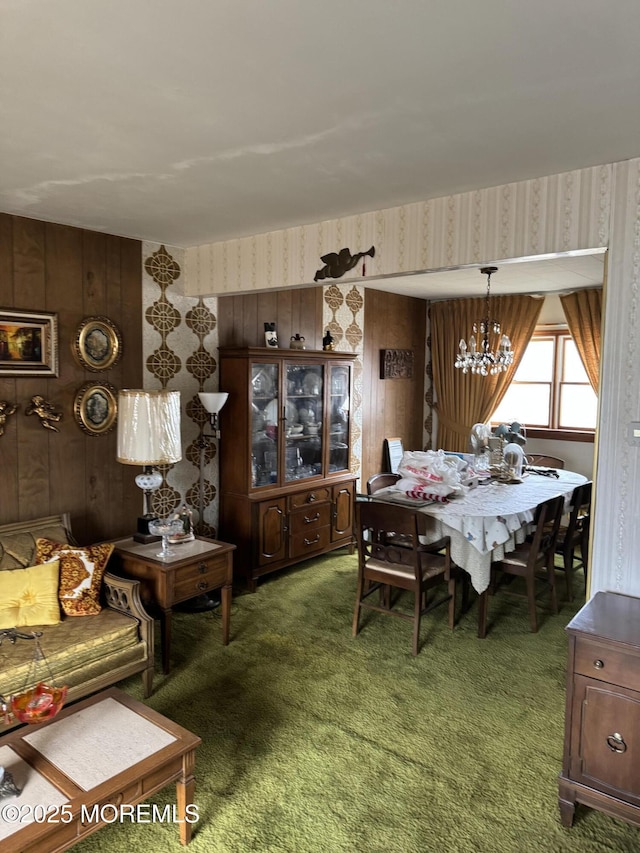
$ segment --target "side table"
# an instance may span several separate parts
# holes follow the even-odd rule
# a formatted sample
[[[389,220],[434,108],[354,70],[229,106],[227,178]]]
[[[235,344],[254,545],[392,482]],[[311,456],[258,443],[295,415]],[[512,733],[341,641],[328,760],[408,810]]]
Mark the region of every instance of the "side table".
[[[569,638],[563,770],[559,778],[559,805],[563,826],[572,826],[577,802],[640,826],[640,770],[638,762],[640,743],[640,598],[612,592],[599,591],[574,617],[566,628]]]
[[[229,641],[233,572],[233,553],[236,545],[197,536],[194,541],[172,545],[175,555],[171,560],[163,560],[157,557],[161,543],[142,544],[130,538],[115,541],[110,566],[128,576],[140,580],[142,601],[153,610],[159,611],[161,626],[161,639],[163,672],[167,674],[170,670],[171,622],[173,606],[203,593],[221,588],[222,634],[223,643],[227,645]]]

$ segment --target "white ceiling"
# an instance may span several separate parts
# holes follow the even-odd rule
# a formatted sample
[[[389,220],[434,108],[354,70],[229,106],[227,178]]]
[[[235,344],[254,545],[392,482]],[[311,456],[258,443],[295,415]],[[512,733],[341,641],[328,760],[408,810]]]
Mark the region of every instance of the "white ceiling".
[[[0,0],[0,211],[184,247],[640,156],[640,3],[636,0],[482,0],[103,0]]]
[[[528,259],[520,258],[496,263],[497,269],[491,276],[490,286],[491,294],[496,296],[510,294],[549,295],[571,290],[603,285],[605,250],[600,249],[582,253],[569,253],[548,258]],[[376,280],[367,278],[363,281],[367,287],[423,299],[436,300],[465,297],[478,298],[486,296],[487,276],[480,273],[481,266],[467,266],[460,268],[397,276],[382,277]]]

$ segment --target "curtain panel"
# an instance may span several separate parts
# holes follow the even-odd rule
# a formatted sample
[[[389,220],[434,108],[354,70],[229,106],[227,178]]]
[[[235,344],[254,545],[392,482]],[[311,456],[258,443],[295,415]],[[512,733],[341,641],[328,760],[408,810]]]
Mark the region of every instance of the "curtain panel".
[[[514,355],[514,362],[504,373],[486,376],[468,373],[454,367],[460,339],[468,340],[473,324],[485,315],[485,298],[461,299],[430,303],[431,341],[434,388],[437,401],[434,405],[439,420],[435,447],[458,452],[467,452],[470,430],[475,423],[487,421],[505,394],[534,331],[543,302],[543,298],[524,295],[491,296],[491,319],[497,319],[502,329],[510,338]]]
[[[598,394],[601,347],[602,308],[603,288],[592,288],[561,295],[560,299],[570,332],[584,366],[593,390]]]

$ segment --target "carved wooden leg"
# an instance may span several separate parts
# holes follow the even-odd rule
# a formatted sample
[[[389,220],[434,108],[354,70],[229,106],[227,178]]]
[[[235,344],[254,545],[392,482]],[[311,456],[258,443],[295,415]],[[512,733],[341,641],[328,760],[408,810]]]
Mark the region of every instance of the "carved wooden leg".
[[[575,792],[572,786],[568,784],[562,774],[559,779],[559,806],[562,825],[566,827],[571,827],[574,819],[576,806]]]
[[[187,814],[187,806],[190,806],[193,802],[195,787],[195,781],[193,773],[195,766],[195,750],[185,754],[182,763],[182,772],[176,784],[177,806],[181,844],[186,846],[190,842],[191,838],[193,823],[193,816]]]
[[[560,796],[559,801],[559,805],[561,821],[562,825],[566,827],[571,827],[573,824],[576,806],[575,801],[564,799]]]
[[[142,673],[143,687],[143,694],[144,698],[150,697],[153,691],[153,682],[154,670],[152,665],[146,668]]]
[[[478,604],[478,612],[479,616],[478,627],[478,637],[482,639],[486,638],[488,601],[488,591],[486,590],[479,595]]]
[[[223,644],[226,645],[229,643],[230,627],[230,619],[232,592],[232,585],[222,586],[221,595],[222,627],[222,632]]]
[[[162,661],[163,673],[167,675],[170,671],[170,657],[171,635],[171,627],[172,613],[171,608],[163,608],[161,615],[161,635]]]

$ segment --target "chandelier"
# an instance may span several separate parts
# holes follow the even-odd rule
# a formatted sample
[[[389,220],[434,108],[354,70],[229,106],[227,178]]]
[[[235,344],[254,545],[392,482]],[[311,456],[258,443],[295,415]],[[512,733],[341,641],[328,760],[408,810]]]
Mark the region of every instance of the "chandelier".
[[[498,267],[484,267],[479,271],[487,276],[487,287],[484,319],[474,322],[471,335],[467,344],[464,339],[460,339],[458,352],[455,361],[455,367],[462,369],[463,375],[469,372],[483,376],[493,375],[506,371],[513,361],[514,357],[509,337],[505,334],[501,334],[500,322],[490,319],[490,283],[491,275],[497,271]],[[478,340],[475,335],[480,335]]]

